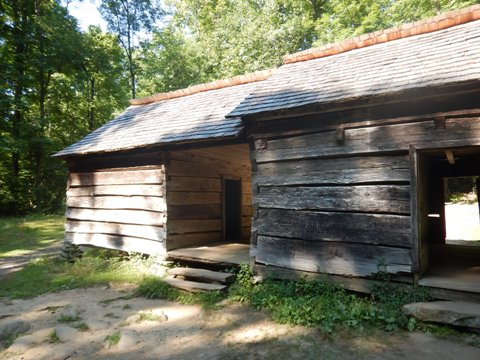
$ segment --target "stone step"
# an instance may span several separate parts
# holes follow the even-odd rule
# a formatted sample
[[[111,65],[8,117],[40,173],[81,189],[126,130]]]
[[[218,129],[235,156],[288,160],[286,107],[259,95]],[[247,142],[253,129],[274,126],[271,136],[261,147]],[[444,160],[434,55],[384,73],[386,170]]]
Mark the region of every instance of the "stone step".
[[[169,285],[177,288],[191,292],[212,291],[216,291],[223,290],[227,287],[226,285],[218,284],[206,283],[190,281],[177,278],[173,276],[168,276],[163,280]]]
[[[425,322],[431,322],[456,326],[465,327],[478,330],[480,329],[480,303],[467,302],[463,301],[436,301],[432,302],[428,302],[408,304],[403,307],[404,314]]]
[[[167,274],[175,277],[180,276],[184,277],[188,279],[193,279],[206,282],[216,282],[224,284],[228,284],[233,282],[235,278],[235,275],[230,273],[220,272],[203,269],[195,268],[190,268],[178,267],[176,268],[172,268],[167,271]]]

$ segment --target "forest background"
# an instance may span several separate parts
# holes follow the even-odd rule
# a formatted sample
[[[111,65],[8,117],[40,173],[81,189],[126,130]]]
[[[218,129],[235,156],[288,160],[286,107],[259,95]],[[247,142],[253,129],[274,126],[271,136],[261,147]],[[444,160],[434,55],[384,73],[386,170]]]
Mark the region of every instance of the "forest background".
[[[0,216],[24,214],[34,212],[55,212],[63,209],[67,171],[65,163],[50,156],[57,151],[77,141],[127,108],[129,99],[173,90],[208,81],[279,66],[283,55],[369,32],[424,18],[480,2],[476,0],[179,0],[100,0],[99,10],[107,25],[107,32],[91,25],[86,31],[80,30],[77,21],[69,12],[70,0],[0,0]]]

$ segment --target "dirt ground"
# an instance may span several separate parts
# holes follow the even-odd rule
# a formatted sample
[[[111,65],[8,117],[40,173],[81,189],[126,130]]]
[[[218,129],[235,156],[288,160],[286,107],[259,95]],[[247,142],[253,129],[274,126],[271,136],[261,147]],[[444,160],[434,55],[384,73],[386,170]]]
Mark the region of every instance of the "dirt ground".
[[[480,349],[463,344],[438,338],[418,332],[410,334],[402,333],[393,335],[381,332],[369,335],[324,337],[314,329],[277,324],[270,320],[267,315],[239,304],[226,304],[219,310],[204,311],[197,306],[188,306],[161,300],[150,300],[142,298],[127,298],[132,290],[126,285],[113,288],[98,287],[72,290],[49,294],[26,300],[0,301],[0,321],[23,320],[31,325],[30,330],[16,339],[8,349],[0,354],[0,359],[36,360],[47,359],[188,359],[252,359],[416,359],[430,360],[447,359],[480,360]],[[61,322],[73,317],[78,317],[75,322]]]

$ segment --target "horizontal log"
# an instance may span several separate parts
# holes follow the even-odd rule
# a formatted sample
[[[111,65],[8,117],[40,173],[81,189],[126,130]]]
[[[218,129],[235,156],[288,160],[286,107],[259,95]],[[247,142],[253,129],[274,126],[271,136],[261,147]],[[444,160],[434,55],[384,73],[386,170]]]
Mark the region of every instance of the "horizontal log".
[[[161,256],[166,254],[163,242],[161,242],[123,236],[118,236],[102,234],[66,233],[65,242],[68,243],[78,245],[85,245],[130,252],[136,252],[145,254]]]
[[[165,197],[141,196],[80,196],[78,197],[68,197],[66,203],[68,207],[86,208],[105,209],[132,209],[158,211],[163,212],[166,208]]]
[[[66,217],[69,219],[93,221],[98,221],[130,224],[163,226],[165,222],[165,217],[164,213],[138,210],[115,210],[93,209],[69,208],[66,212]]]
[[[171,176],[181,176],[200,177],[211,178],[232,177],[234,178],[249,177],[249,168],[245,165],[239,166],[232,161],[219,163],[206,160],[200,157],[196,157],[189,161],[185,161],[171,160],[170,164],[167,167],[167,173]]]
[[[77,158],[69,160],[69,167],[72,172],[80,172],[97,171],[101,169],[129,170],[145,168],[161,168],[162,157],[160,152],[156,151],[150,151],[152,152],[140,154],[130,153],[127,156],[125,153],[121,154],[111,155],[104,154],[99,156],[93,155],[87,157]]]
[[[192,233],[209,232],[222,231],[222,220],[214,220],[207,219],[203,220],[169,220],[167,226],[168,234],[181,234]]]
[[[257,171],[254,175],[254,182],[261,186],[282,185],[333,184],[356,184],[394,182],[410,182],[410,165],[408,156],[366,156],[364,157],[354,157],[334,159],[315,159],[258,164]]]
[[[223,239],[223,235],[221,231],[217,231],[213,232],[196,233],[184,234],[168,234],[168,240],[166,243],[167,251],[184,248],[203,246],[209,244],[222,241]]]
[[[99,186],[71,187],[70,186],[67,192],[67,196],[71,197],[76,196],[116,195],[125,196],[163,196],[165,191],[163,185],[101,185]]]
[[[260,235],[277,236],[300,239],[330,241],[350,243],[377,244],[405,247],[410,247],[410,216],[351,213],[337,213],[272,209],[260,209],[258,217],[254,222],[254,227]]]
[[[213,204],[222,204],[222,194],[219,192],[178,192],[170,191],[167,196],[169,205],[190,205]]]
[[[136,184],[162,184],[164,179],[164,172],[160,169],[151,169],[149,170],[105,171],[78,173],[70,173],[69,180],[71,186],[80,186],[103,185],[113,185]]]
[[[257,263],[276,266],[283,268],[306,271],[349,276],[369,276],[377,273],[381,270],[391,273],[404,272],[408,274],[411,270],[411,262],[409,249],[396,248],[373,245],[330,242],[296,240],[262,236],[258,236],[255,252]]]
[[[221,179],[206,178],[192,177],[181,177],[173,176],[167,180],[167,191],[181,191],[204,192],[220,192],[222,188]]]
[[[352,211],[406,214],[410,214],[410,187],[402,185],[374,185],[370,186],[337,186],[297,187],[260,187],[259,195],[255,198],[261,208],[276,208],[298,210],[348,211]]]
[[[256,158],[258,163],[268,162],[291,159],[298,159],[316,157],[362,153],[374,153],[390,151],[407,151],[410,145],[416,145],[421,146],[427,144],[435,145],[438,141],[450,141],[457,138],[459,147],[468,139],[470,144],[480,144],[480,118],[475,116],[462,118],[446,119],[445,129],[436,129],[433,120],[410,123],[350,129],[345,129],[345,140],[339,143],[336,138],[336,132],[332,131],[296,136],[280,139],[267,140],[267,149],[257,151]]]
[[[204,205],[172,205],[168,207],[168,219],[221,219],[223,215],[222,209],[222,205],[210,204]]]
[[[76,233],[109,234],[143,238],[155,241],[164,241],[166,236],[165,228],[163,227],[143,225],[137,225],[113,223],[102,222],[82,221],[67,220],[65,228],[65,232]]]

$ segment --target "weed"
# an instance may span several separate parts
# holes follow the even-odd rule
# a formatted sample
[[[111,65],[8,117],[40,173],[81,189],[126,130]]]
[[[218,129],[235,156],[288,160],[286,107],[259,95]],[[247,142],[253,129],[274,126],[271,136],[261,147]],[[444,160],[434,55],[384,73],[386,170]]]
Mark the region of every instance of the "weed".
[[[196,304],[200,305],[205,309],[216,309],[219,307],[218,303],[227,296],[219,291],[191,293],[174,288],[169,285],[160,278],[156,277],[149,277],[142,282],[136,292],[137,295],[153,299],[159,298],[178,302],[182,304]]]
[[[127,310],[132,308],[133,307],[129,304],[125,304],[122,308],[122,309]]]
[[[83,321],[78,321],[71,324],[69,325],[72,327],[79,330],[80,331],[87,331],[89,330],[89,326]]]
[[[60,339],[57,334],[55,330],[52,330],[49,334],[47,338],[47,339],[49,343],[56,343],[60,341]]]
[[[137,322],[148,321],[159,321],[164,319],[164,316],[159,315],[151,312],[141,312],[137,315],[139,315],[138,320]]]
[[[110,347],[118,344],[121,336],[119,331],[117,331],[105,337],[105,341],[108,342],[108,343]]]
[[[9,348],[13,343],[17,337],[16,335],[11,335],[6,337],[2,340],[0,350]]]
[[[119,316],[115,315],[116,314],[110,312],[110,313],[105,314],[104,317],[113,318],[117,319],[120,318]]]
[[[82,318],[77,315],[66,314],[62,314],[58,319],[59,322],[64,323],[72,323],[81,320],[81,319]]]

